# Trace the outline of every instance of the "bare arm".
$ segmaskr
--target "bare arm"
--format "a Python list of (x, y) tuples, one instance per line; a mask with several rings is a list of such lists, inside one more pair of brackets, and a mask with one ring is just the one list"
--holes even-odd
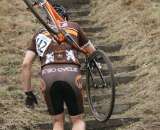
[(31, 82), (31, 70), (32, 64), (36, 56), (36, 54), (35, 53), (31, 51), (27, 51), (25, 55), (25, 57), (23, 61), (22, 68), (22, 75), (21, 80), (22, 78), (22, 84), (24, 92), (32, 91)]
[(84, 32), (80, 27), (81, 26), (77, 25), (79, 37), (79, 44), (84, 53), (88, 56), (90, 55), (95, 51), (96, 51), (95, 47), (94, 46), (90, 40), (89, 40)]

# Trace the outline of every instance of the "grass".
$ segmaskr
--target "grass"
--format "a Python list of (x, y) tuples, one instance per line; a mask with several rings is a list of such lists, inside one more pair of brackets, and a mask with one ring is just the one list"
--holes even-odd
[[(107, 30), (104, 30), (103, 35), (107, 35), (106, 38), (101, 41), (107, 41), (106, 43), (110, 44), (114, 42), (122, 42), (122, 50), (118, 53), (130, 55), (127, 59), (120, 63), (115, 63), (123, 65), (135, 64), (141, 67), (135, 72), (140, 76), (127, 85), (121, 85), (118, 90), (118, 91), (127, 93), (123, 101), (124, 102), (133, 101), (140, 102), (135, 106), (124, 114), (125, 117), (135, 117), (139, 116), (143, 118), (141, 121), (130, 126), (117, 129), (120, 130), (154, 130), (154, 126), (156, 122), (159, 122), (160, 118), (160, 110), (159, 112), (160, 104), (159, 100), (160, 94), (160, 88), (159, 90), (160, 83), (159, 79), (160, 75), (160, 43), (159, 45), (160, 37), (160, 3), (158, 2), (147, 0), (101, 0), (92, 0), (92, 6), (91, 19), (96, 20), (98, 25), (107, 26)], [(34, 110), (29, 110), (24, 107), (24, 94), (21, 87), (20, 79), (21, 65), (25, 50), (29, 43), (27, 43), (32, 37), (34, 32), (39, 26), (31, 14), (25, 10), (25, 5), (20, 1), (1, 0), (0, 3), (0, 53), (0, 103), (0, 129), (15, 130), (26, 130), (28, 125), (32, 129), (32, 124), (50, 121), (50, 117), (40, 110), (41, 108), (45, 108), (44, 102), (42, 97), (40, 97), (39, 83), (39, 79), (35, 76), (32, 82), (36, 92), (39, 102), (39, 106)], [(38, 62), (36, 62), (32, 70), (36, 72), (39, 70), (38, 66)], [(101, 35), (100, 31), (99, 35)]]
[[(121, 65), (128, 64), (135, 64), (141, 66), (136, 72), (139, 76), (132, 82), (126, 85), (124, 85), (123, 89), (119, 89), (116, 91), (127, 91), (126, 98), (124, 101), (128, 102), (129, 101), (138, 101), (139, 103), (133, 108), (123, 114), (127, 117), (135, 117), (139, 116), (143, 119), (139, 122), (130, 126), (118, 129), (119, 130), (148, 130), (146, 129), (152, 130), (156, 129), (153, 126), (154, 122), (159, 122), (160, 118), (160, 109), (159, 111), (160, 104), (159, 99), (160, 95), (160, 91), (159, 89), (160, 83), (159, 79), (160, 75), (160, 53), (159, 55), (160, 49), (160, 43), (159, 45), (160, 37), (160, 14), (159, 16), (160, 10), (160, 3), (148, 0), (119, 0), (113, 3), (112, 1), (106, 0), (101, 6), (102, 0), (97, 1), (93, 1), (93, 6), (92, 10), (93, 10), (92, 18), (99, 22), (99, 24), (104, 24), (108, 27), (106, 31), (111, 36), (105, 39), (110, 43), (114, 41), (122, 41), (123, 46), (120, 52), (126, 54), (130, 55), (126, 60), (120, 63)], [(157, 125), (157, 130), (160, 129)]]

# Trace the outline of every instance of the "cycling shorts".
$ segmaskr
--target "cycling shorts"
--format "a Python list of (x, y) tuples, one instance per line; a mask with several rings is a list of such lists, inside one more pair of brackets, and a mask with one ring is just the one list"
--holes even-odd
[(52, 65), (44, 66), (42, 70), (42, 78), (45, 84), (45, 87), (42, 89), (43, 91), (44, 96), (50, 115), (56, 115), (60, 114), (64, 112), (64, 103), (65, 103), (68, 109), (68, 111), (69, 115), (74, 116), (81, 114), (84, 112), (83, 101), (83, 88), (82, 81), (81, 77), (80, 70), (79, 66), (75, 65), (63, 64), (54, 64)]

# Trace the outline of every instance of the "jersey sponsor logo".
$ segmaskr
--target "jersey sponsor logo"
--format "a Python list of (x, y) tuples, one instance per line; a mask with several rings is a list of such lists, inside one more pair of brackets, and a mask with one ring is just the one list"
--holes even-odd
[(76, 58), (74, 54), (74, 51), (72, 50), (65, 50), (60, 53), (56, 53), (53, 51), (49, 53), (45, 53), (45, 56), (42, 58), (46, 59), (44, 60), (44, 64), (48, 64), (53, 63), (57, 61), (63, 61), (67, 63), (70, 62), (76, 62)]
[(67, 61), (71, 61), (70, 60), (75, 62), (76, 60), (73, 50), (66, 50), (66, 53)]
[(36, 48), (37, 52), (40, 57), (44, 57), (43, 56), (47, 48), (50, 44), (52, 40), (43, 34), (38, 34), (38, 36), (36, 38)]
[(53, 63), (54, 61), (54, 53), (53, 52), (51, 53), (46, 54), (46, 59), (45, 64)]
[(56, 72), (61, 72), (59, 73), (64, 72), (78, 72), (78, 68), (74, 67), (60, 67), (56, 68), (49, 68), (42, 70), (42, 75), (43, 75)]

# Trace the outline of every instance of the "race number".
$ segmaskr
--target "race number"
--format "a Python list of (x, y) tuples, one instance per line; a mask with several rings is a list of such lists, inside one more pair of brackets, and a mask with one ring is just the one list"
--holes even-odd
[(45, 51), (50, 44), (51, 43), (51, 39), (46, 36), (43, 34), (38, 34), (38, 36), (36, 38), (36, 49), (39, 56), (43, 57), (43, 56), (45, 52)]

